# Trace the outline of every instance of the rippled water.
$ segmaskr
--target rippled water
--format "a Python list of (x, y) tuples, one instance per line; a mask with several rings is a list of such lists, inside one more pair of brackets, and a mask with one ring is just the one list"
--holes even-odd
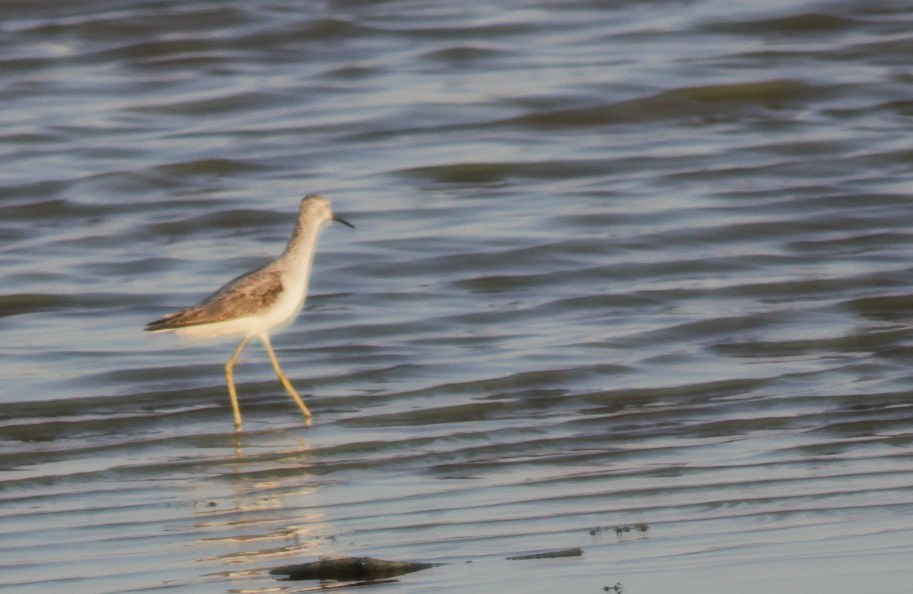
[[(79, 2), (5, 2), (0, 9), (0, 407), (0, 590), (14, 592), (298, 592), (318, 584), (279, 582), (267, 570), (332, 554), (445, 563), (378, 589), (400, 592), (601, 592), (619, 582), (626, 592), (899, 592), (913, 579), (913, 408), (911, 399), (913, 168), (911, 161), (913, 12), (895, 2), (462, 2)], [(229, 279), (279, 253), (291, 230), (299, 197), (310, 192), (324, 193), (358, 229), (330, 228), (323, 235), (305, 313), (274, 340), (280, 359), (316, 415), (307, 429), (256, 344), (235, 369), (246, 430), (236, 436), (221, 368), (234, 346), (144, 335), (144, 323), (203, 297)], [(507, 557), (573, 547), (584, 550), (580, 557), (510, 562)]]

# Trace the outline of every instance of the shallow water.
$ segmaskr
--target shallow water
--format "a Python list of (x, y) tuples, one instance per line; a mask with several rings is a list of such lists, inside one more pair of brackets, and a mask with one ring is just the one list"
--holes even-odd
[[(626, 592), (898, 592), (913, 578), (913, 408), (910, 397), (913, 188), (909, 131), (913, 121), (909, 59), (913, 13), (892, 2), (697, 2), (547, 3), (327, 2), (117, 3), (8, 2), (0, 10), (0, 333), (0, 590), (14, 592), (300, 592), (318, 585), (277, 581), (267, 570), (332, 554), (444, 563), (380, 588), (393, 592), (601, 592), (619, 582)], [(322, 237), (305, 313), (273, 341), (284, 366), (316, 415), (308, 429), (255, 344), (236, 367), (245, 431), (235, 435), (221, 369), (234, 344), (189, 342), (141, 333), (144, 323), (205, 296), (225, 281), (279, 253), (291, 230), (299, 197), (321, 192), (358, 228), (332, 227)], [(580, 546), (582, 557), (510, 562), (506, 557)]]

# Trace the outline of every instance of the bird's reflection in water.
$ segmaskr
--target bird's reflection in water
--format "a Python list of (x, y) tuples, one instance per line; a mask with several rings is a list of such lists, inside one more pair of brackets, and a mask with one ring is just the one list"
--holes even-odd
[[(314, 511), (314, 496), (320, 487), (317, 478), (310, 471), (312, 451), (308, 441), (293, 435), (294, 444), (289, 447), (289, 433), (235, 434), (231, 436), (232, 455), (213, 467), (212, 473), (199, 488), (209, 495), (195, 498), (198, 502), (194, 515), (195, 542), (205, 553), (197, 561), (221, 566), (212, 573), (236, 578), (262, 576), (265, 562), (282, 562), (327, 553), (334, 540), (331, 528), (324, 520), (322, 513)], [(285, 450), (277, 447), (280, 440), (285, 443)], [(256, 587), (251, 590), (245, 584), (245, 591), (257, 591)]]

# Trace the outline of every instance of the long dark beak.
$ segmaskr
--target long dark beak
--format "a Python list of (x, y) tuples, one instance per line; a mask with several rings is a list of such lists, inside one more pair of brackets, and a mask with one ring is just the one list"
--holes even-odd
[(342, 218), (334, 214), (332, 217), (332, 220), (337, 222), (354, 229), (355, 227), (354, 225)]

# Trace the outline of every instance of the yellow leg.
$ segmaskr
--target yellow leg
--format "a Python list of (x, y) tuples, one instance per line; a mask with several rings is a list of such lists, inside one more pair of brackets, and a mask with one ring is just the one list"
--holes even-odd
[(236, 429), (240, 429), (242, 424), (240, 410), (236, 391), (233, 379), (233, 368), (247, 342), (249, 341), (250, 337), (244, 337), (229, 359), (225, 366), (225, 375), (233, 409)]
[(264, 333), (259, 336), (264, 345), (269, 356), (275, 371), (278, 378), (306, 417), (308, 426), (311, 422), (312, 414), (290, 382), (284, 373), (272, 348), (268, 335)]

